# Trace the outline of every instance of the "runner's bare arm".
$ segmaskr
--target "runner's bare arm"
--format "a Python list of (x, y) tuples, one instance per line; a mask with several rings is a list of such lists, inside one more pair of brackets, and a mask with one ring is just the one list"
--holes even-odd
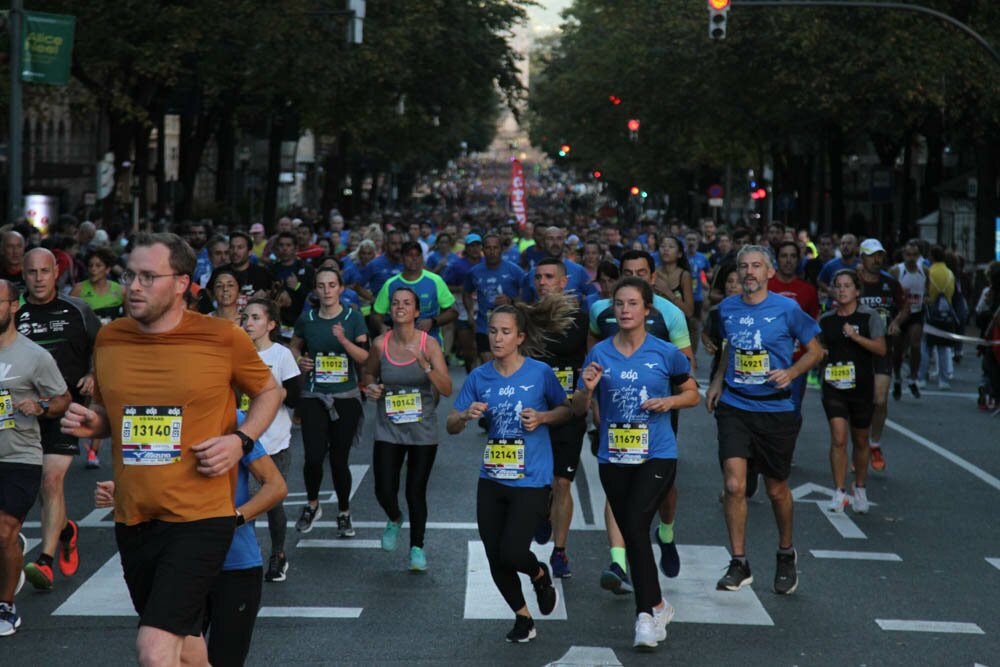
[(243, 516), (247, 522), (265, 513), (284, 499), (287, 495), (287, 485), (270, 456), (263, 456), (250, 462), (248, 467), (250, 472), (260, 484), (260, 490), (244, 504), (236, 509)]

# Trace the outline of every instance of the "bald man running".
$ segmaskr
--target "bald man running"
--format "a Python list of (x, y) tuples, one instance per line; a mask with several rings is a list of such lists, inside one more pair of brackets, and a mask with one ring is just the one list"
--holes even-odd
[[(93, 348), (100, 322), (89, 306), (82, 299), (59, 295), (56, 288), (58, 273), (55, 256), (47, 249), (35, 248), (24, 256), (23, 271), (26, 288), (23, 304), (16, 316), (16, 327), (19, 332), (48, 351), (55, 360), (74, 401), (81, 402), (92, 393), (94, 384), (91, 365)], [(80, 451), (77, 438), (62, 434), (58, 420), (43, 414), (38, 418), (44, 456), (40, 494), (42, 510), (42, 541), (41, 552), (37, 560), (25, 566), (25, 575), (36, 589), (47, 590), (53, 588), (53, 561), (58, 547), (58, 567), (63, 576), (73, 576), (79, 567), (77, 544), (78, 530), (75, 522), (67, 519), (64, 492), (64, 479), (73, 459)]]

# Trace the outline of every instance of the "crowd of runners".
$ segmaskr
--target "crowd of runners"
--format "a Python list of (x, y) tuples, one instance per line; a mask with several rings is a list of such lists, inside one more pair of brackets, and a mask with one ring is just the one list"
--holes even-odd
[[(374, 496), (387, 517), (380, 547), (392, 553), (409, 523), (406, 567), (417, 573), (433, 566), (433, 550), (425, 547), (429, 485), (441, 436), (476, 429), (483, 446), (476, 500), (477, 522), (494, 581), (515, 618), (506, 640), (525, 643), (537, 635), (518, 577), (529, 577), (542, 615), (558, 605), (553, 579), (573, 576), (568, 539), (573, 510), (571, 487), (582, 456), (596, 456), (603, 491), (610, 561), (599, 577), (601, 588), (635, 598), (634, 646), (645, 651), (665, 640), (674, 609), (662, 593), (657, 570), (675, 578), (682, 569), (675, 536), (680, 412), (702, 403), (716, 416), (723, 505), (731, 557), (717, 590), (734, 592), (754, 582), (746, 546), (747, 502), (762, 481), (777, 524), (772, 590), (790, 596), (798, 586), (790, 473), (808, 385), (818, 386), (830, 433), (831, 512), (868, 512), (867, 473), (888, 467), (882, 434), (891, 400), (916, 400), (933, 377), (947, 391), (971, 312), (953, 254), (914, 240), (888, 251), (877, 238), (807, 234), (774, 222), (764, 228), (642, 219), (631, 225), (584, 214), (541, 211), (521, 229), (496, 208), (469, 206), (416, 215), (378, 215), (351, 224), (335, 211), (228, 230), (200, 221), (125, 237), (66, 216), (42, 239), (25, 226), (5, 230), (0, 244), (0, 636), (13, 635), (22, 622), (13, 599), (24, 583), (44, 591), (79, 569), (78, 525), (67, 517), (62, 483), (78, 455), (91, 470), (110, 463), (114, 480), (96, 482), (95, 503), (113, 509), (125, 580), (140, 621), (136, 650), (142, 664), (242, 664), (248, 651), (263, 584), (294, 576), (285, 553), (287, 480), (301, 474), (307, 497), (294, 528), (308, 534), (325, 511), (319, 494), (327, 466), (335, 489), (337, 534), (352, 539), (350, 455), (372, 419)], [(974, 311), (983, 338), (1000, 338), (1000, 270), (993, 266)], [(37, 558), (22, 564), (21, 524), (37, 500), (41, 507), (42, 541)], [(980, 407), (995, 406), (1000, 363), (995, 347), (984, 350)], [(267, 519), (269, 555), (263, 557), (252, 522)], [(301, 436), (301, 471), (290, 469), (295, 429)], [(710, 370), (695, 373), (698, 345), (712, 357)], [(531, 541), (553, 544), (548, 562), (537, 560)], [(440, 409), (440, 399), (455, 394), (450, 413)]]

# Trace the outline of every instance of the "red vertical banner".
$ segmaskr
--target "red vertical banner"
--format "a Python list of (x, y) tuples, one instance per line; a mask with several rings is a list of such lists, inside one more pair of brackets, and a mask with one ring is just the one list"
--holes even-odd
[(511, 209), (517, 221), (519, 231), (524, 231), (527, 221), (526, 198), (526, 191), (523, 167), (520, 161), (515, 159), (512, 162), (511, 185), (510, 190), (510, 203)]

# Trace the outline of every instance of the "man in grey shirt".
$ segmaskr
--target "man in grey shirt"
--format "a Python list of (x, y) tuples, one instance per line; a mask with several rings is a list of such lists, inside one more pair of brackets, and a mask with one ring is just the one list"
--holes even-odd
[(19, 308), (18, 290), (7, 280), (0, 280), (0, 636), (13, 635), (20, 623), (13, 601), (23, 560), (18, 537), (22, 523), (36, 499), (41, 481), (43, 456), (38, 421), (40, 415), (59, 416), (67, 409), (71, 399), (67, 386), (52, 356), (41, 347), (19, 333), (14, 326), (14, 318)]

